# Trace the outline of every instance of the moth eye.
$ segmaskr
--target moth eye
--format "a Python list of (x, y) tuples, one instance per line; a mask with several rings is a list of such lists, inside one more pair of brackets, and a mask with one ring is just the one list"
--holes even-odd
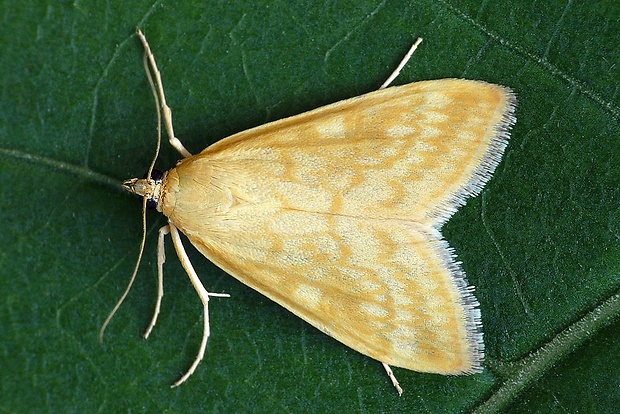
[[(153, 169), (150, 176), (151, 181), (157, 184), (161, 184), (163, 179), (163, 172), (159, 170)], [(159, 197), (152, 197), (148, 196), (146, 202), (146, 209), (150, 210), (158, 209), (157, 208), (159, 201)], [(142, 179), (147, 179), (148, 172), (143, 175)]]
[(146, 202), (146, 209), (150, 210), (154, 210), (157, 209), (158, 201), (158, 199), (151, 198), (149, 197)]
[[(159, 170), (155, 169), (154, 168), (151, 172), (151, 180), (155, 181), (157, 183), (161, 183), (161, 182), (163, 178), (163, 172)], [(142, 178), (145, 179), (147, 178), (148, 172), (144, 174)]]

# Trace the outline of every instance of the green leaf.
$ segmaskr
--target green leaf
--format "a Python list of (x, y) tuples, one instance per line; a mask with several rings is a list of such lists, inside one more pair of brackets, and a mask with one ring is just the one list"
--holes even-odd
[[(612, 0), (594, 2), (474, 1), (240, 2), (157, 1), (57, 2), (49, 1), (3, 1), (0, 64), (0, 241), (0, 412), (455, 412), (578, 412), (613, 412), (620, 406), (620, 191), (619, 98), (620, 83), (620, 7)], [(156, 113), (142, 65), (142, 48), (134, 33), (137, 25), (145, 31), (160, 65), (177, 134), (192, 153), (234, 132), (376, 89), (392, 71), (417, 35), (425, 39), (396, 83), (447, 77), (478, 79), (510, 86), (518, 95), (517, 123), (502, 163), (481, 196), (471, 200), (445, 225), (444, 234), (456, 251), (481, 304), (487, 352), (484, 373), (466, 377), (446, 377), (394, 369), (406, 393), (399, 399), (379, 364), (343, 346), (230, 277), (187, 246), (196, 269), (209, 291), (230, 293), (232, 298), (211, 300), (211, 337), (204, 360), (187, 383), (176, 389), (168, 388), (192, 363), (202, 335), (201, 306), (172, 249), (168, 249), (164, 300), (159, 321), (148, 342), (139, 337), (151, 317), (156, 295), (156, 229), (166, 221), (150, 215), (146, 257), (132, 292), (110, 325), (102, 345), (97, 339), (99, 328), (124, 289), (137, 256), (140, 233), (140, 206), (133, 197), (121, 191), (120, 181), (146, 172), (155, 147)], [(166, 144), (157, 165), (165, 169), (173, 166), (179, 156)]]

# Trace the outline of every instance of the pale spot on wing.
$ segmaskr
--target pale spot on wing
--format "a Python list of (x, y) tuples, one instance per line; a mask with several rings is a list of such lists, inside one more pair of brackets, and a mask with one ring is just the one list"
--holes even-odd
[(389, 158), (398, 155), (398, 152), (396, 148), (395, 147), (391, 147), (387, 146), (381, 149), (381, 156), (384, 157)]
[(363, 272), (353, 269), (349, 267), (339, 267), (338, 269), (345, 279), (349, 280), (353, 280), (360, 284), (360, 286), (364, 287), (370, 290), (378, 289), (380, 285), (367, 278), (367, 273)]
[(323, 295), (321, 289), (312, 286), (301, 284), (297, 288), (294, 293), (302, 302), (312, 307), (317, 307), (320, 303), (321, 299)]
[[(398, 309), (397, 316), (398, 319), (404, 321), (411, 320), (415, 319), (415, 315), (412, 312), (408, 311), (406, 307), (403, 307)], [(393, 298), (393, 299), (397, 297), (398, 297), (398, 295)]]
[(413, 300), (409, 297), (405, 295), (393, 295), (393, 300), (395, 305), (400, 306), (406, 306), (411, 305), (413, 304)]
[(382, 318), (388, 317), (389, 313), (384, 307), (372, 302), (364, 302), (360, 304), (361, 308), (372, 316)]
[(409, 327), (406, 325), (400, 325), (396, 329), (392, 331), (395, 337), (397, 337), (401, 340), (396, 344), (396, 348), (402, 350), (406, 351), (412, 349), (416, 349), (418, 345), (412, 340), (418, 336), (415, 327)]
[(464, 142), (475, 142), (475, 138), (476, 140), (478, 136), (476, 133), (466, 129), (464, 129), (457, 132), (457, 137)]
[(437, 92), (425, 96), (429, 99), (427, 99), (424, 105), (429, 108), (425, 108), (426, 111), (430, 111), (434, 108), (440, 111), (447, 106), (453, 103), (453, 100), (444, 93)]
[(326, 159), (320, 155), (314, 154), (310, 154), (306, 152), (298, 152), (290, 154), (295, 166), (303, 166), (303, 168), (294, 168), (293, 171), (294, 177), (299, 179), (308, 185), (315, 186), (320, 183), (321, 176), (321, 172), (325, 170), (326, 166)]
[(381, 165), (383, 161), (383, 160), (371, 155), (367, 155), (369, 156), (359, 157), (358, 156), (356, 160), (355, 160), (357, 164), (362, 165), (368, 166), (377, 165)]
[(412, 147), (412, 154), (406, 158), (409, 160), (418, 160), (422, 158), (420, 157), (415, 156), (416, 151), (417, 152), (429, 152), (436, 151), (437, 147), (434, 145), (432, 145), (427, 142), (421, 141), (417, 141)]
[(354, 151), (350, 148), (344, 147), (345, 148), (340, 148), (336, 150), (335, 149), (332, 156), (336, 159), (347, 159), (354, 155)]
[(339, 245), (332, 236), (324, 235), (318, 235), (310, 241), (315, 245), (317, 252), (327, 254), (329, 253), (335, 256), (340, 256), (334, 253), (339, 251)]
[(427, 139), (435, 137), (443, 135), (442, 134), (442, 130), (439, 128), (432, 126), (422, 124), (420, 130), (421, 128), (421, 134)]
[(320, 285), (322, 284), (322, 282), (331, 277), (333, 273), (330, 267), (315, 267), (312, 272), (307, 273), (305, 276), (308, 281), (312, 281)]
[(416, 133), (416, 129), (410, 126), (404, 125), (395, 125), (391, 127), (386, 130), (386, 136), (393, 138), (410, 137)]
[(386, 266), (382, 266), (377, 269), (377, 275), (384, 283), (390, 287), (390, 290), (397, 291), (406, 291), (406, 284), (397, 278), (403, 276), (397, 273), (399, 272), (394, 272), (392, 268)]
[(423, 115), (426, 122), (435, 123), (440, 123), (444, 122), (449, 119), (448, 115), (444, 112), (434, 111), (430, 110), (432, 111), (426, 111)]
[(318, 133), (328, 137), (336, 139), (341, 139), (346, 137), (345, 131), (344, 119), (341, 117), (335, 117), (326, 122), (318, 122), (315, 126), (318, 131)]
[(372, 279), (364, 278), (360, 283), (361, 288), (365, 291), (373, 292), (381, 288), (381, 284), (376, 282)]

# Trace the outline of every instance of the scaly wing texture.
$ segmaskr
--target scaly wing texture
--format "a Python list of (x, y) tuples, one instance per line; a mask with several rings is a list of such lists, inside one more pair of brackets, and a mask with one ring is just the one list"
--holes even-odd
[(300, 115), (267, 124), (226, 138), (205, 149), (200, 155), (223, 162), (251, 160), (274, 163), (261, 169), (279, 179), (275, 189), (272, 180), (267, 180), (261, 191), (267, 198), (273, 194), (283, 198), (293, 207), (308, 208), (308, 202), (317, 202), (309, 207), (318, 211), (368, 217), (399, 218), (441, 224), (462, 204), (467, 196), (477, 194), (488, 180), (501, 157), (508, 139), (508, 128), (514, 121), (515, 97), (508, 88), (483, 82), (458, 79), (441, 79), (388, 88), (326, 106)]
[(385, 89), (236, 134), (185, 160), (168, 173), (162, 198), (162, 210), (204, 255), (227, 272), (350, 347), (382, 362), (419, 371), (454, 374), (478, 371), (484, 354), (477, 304), (452, 253), (438, 231), (441, 225), (469, 196), (478, 193), (499, 162), (508, 137), (507, 130), (514, 121), (514, 95), (506, 88), (481, 82), (449, 79), (423, 82)]

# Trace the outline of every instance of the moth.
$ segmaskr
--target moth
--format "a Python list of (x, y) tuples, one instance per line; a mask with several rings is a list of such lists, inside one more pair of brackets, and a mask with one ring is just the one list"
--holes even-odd
[[(126, 190), (143, 197), (143, 206), (152, 206), (168, 218), (168, 224), (159, 231), (158, 260), (159, 291), (155, 311), (145, 337), (155, 325), (163, 294), (164, 236), (170, 234), (178, 256), (203, 304), (204, 332), (199, 352), (191, 367), (173, 386), (187, 381), (203, 358), (210, 331), (208, 305), (211, 296), (228, 296), (206, 291), (185, 252), (179, 233), (183, 233), (195, 248), (220, 268), (345, 345), (382, 363), (399, 394), (403, 392), (389, 366), (424, 372), (452, 375), (479, 373), (485, 355), (479, 305), (452, 248), (441, 236), (441, 227), (468, 197), (476, 196), (491, 177), (504, 152), (515, 117), (516, 96), (509, 88), (479, 81), (459, 79), (439, 79), (389, 87), (420, 42), (416, 42), (395, 71), (379, 90), (247, 130), (219, 141), (193, 156), (174, 135), (171, 112), (166, 102), (160, 74), (146, 37), (136, 30), (145, 50), (145, 66), (159, 112), (160, 106), (170, 143), (184, 157), (175, 167), (162, 174), (153, 169), (156, 155), (145, 178), (129, 179), (122, 184)], [(128, 288), (102, 327), (101, 334), (131, 288), (144, 248), (146, 221), (143, 207), (143, 237), (138, 260)]]

